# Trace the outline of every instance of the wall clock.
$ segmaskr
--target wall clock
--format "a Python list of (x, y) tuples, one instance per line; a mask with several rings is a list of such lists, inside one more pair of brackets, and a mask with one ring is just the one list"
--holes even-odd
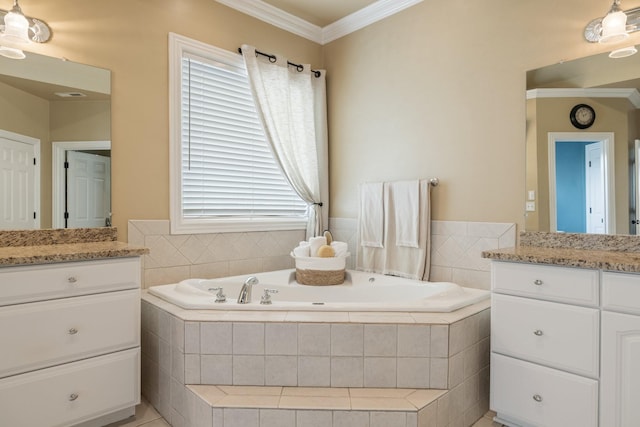
[(584, 129), (588, 128), (594, 124), (596, 116), (594, 109), (590, 106), (586, 104), (578, 104), (571, 109), (570, 116), (570, 120), (573, 126), (579, 129)]

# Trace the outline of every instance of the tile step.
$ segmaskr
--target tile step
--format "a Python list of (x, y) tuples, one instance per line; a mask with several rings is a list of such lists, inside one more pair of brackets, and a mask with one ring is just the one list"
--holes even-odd
[(447, 394), (449, 390), (429, 389), (331, 388), (311, 387), (228, 386), (200, 385), (186, 385), (187, 393), (197, 401), (193, 405), (195, 412), (201, 415), (192, 425), (212, 427), (287, 427), (291, 426), (376, 427), (436, 427), (437, 400)]

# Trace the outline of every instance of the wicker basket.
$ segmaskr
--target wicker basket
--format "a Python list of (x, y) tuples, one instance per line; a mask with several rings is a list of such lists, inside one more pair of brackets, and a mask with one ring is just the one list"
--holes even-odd
[(318, 286), (339, 285), (343, 283), (345, 279), (345, 271), (346, 259), (349, 255), (341, 257), (322, 258), (318, 257), (295, 257), (292, 253), (292, 257), (295, 259), (296, 269), (296, 281), (300, 284), (314, 286)]

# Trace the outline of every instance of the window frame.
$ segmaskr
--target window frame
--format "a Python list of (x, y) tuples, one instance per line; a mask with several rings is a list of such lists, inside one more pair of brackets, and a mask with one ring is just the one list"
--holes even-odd
[(223, 232), (273, 231), (278, 230), (297, 230), (306, 229), (308, 217), (233, 217), (197, 219), (185, 218), (182, 211), (182, 150), (181, 127), (181, 93), (182, 71), (181, 62), (184, 55), (189, 54), (210, 58), (217, 62), (245, 66), (242, 57), (238, 54), (173, 33), (169, 33), (169, 99), (170, 163), (170, 222), (172, 234), (189, 234)]

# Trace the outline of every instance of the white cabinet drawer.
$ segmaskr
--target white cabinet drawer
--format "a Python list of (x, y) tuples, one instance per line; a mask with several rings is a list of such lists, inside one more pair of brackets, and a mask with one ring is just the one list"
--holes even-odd
[(497, 412), (500, 419), (512, 422), (523, 427), (550, 427), (567, 426), (596, 427), (598, 418), (598, 381), (590, 379), (496, 354), (491, 355), (491, 409)]
[(598, 378), (599, 354), (599, 310), (595, 309), (497, 294), (492, 294), (492, 328), (491, 335), (492, 351), (517, 357), (523, 359), (595, 378)]
[(602, 279), (602, 309), (634, 314), (640, 314), (640, 274), (631, 274), (607, 272), (603, 272)]
[(517, 263), (495, 261), (491, 263), (492, 269), (492, 290), (496, 292), (524, 296), (541, 299), (596, 307), (599, 303), (599, 282), (598, 277), (600, 273), (596, 270)]
[(6, 267), (0, 268), (0, 306), (25, 302), (67, 297), (124, 289), (139, 288), (141, 271), (139, 257), (133, 258), (124, 258), (31, 266)]
[(2, 346), (0, 353), (0, 377), (14, 374), (79, 359), (133, 347), (139, 346), (140, 295), (137, 289), (72, 298), (0, 307), (0, 342)]
[(60, 427), (72, 425), (135, 405), (139, 402), (139, 375), (140, 357), (138, 349), (133, 349), (7, 378), (0, 380), (0, 425), (15, 427)]

